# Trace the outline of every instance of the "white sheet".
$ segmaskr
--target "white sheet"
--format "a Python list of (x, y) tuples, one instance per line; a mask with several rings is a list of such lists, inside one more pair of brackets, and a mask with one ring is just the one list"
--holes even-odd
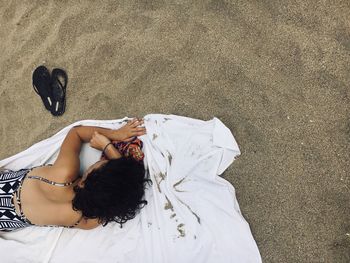
[[(153, 183), (146, 191), (146, 199), (148, 203), (134, 219), (129, 221), (121, 229), (117, 223), (110, 223), (105, 227), (100, 226), (92, 230), (37, 227), (35, 226), (12, 232), (0, 234), (0, 248), (1, 262), (50, 262), (54, 263), (69, 262), (148, 262), (152, 263), (187, 262), (261, 262), (261, 258), (248, 224), (241, 214), (233, 186), (220, 176), (241, 152), (230, 130), (217, 118), (207, 121), (174, 115), (150, 114), (144, 117), (147, 134), (139, 137), (144, 143), (145, 160), (144, 164)], [(51, 163), (57, 158), (60, 146), (71, 127), (78, 125), (118, 128), (124, 125), (130, 117), (116, 120), (84, 120), (69, 125), (51, 137), (36, 144), (24, 151), (1, 161), (0, 165), (13, 170)], [(85, 144), (80, 155), (82, 171), (99, 158), (101, 153)]]

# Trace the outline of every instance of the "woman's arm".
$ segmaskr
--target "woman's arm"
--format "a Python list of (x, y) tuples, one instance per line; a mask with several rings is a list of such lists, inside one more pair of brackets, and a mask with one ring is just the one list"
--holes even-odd
[(76, 130), (80, 138), (83, 142), (89, 142), (91, 139), (94, 133), (97, 132), (108, 138), (109, 140), (114, 141), (123, 141), (128, 140), (135, 136), (140, 136), (145, 134), (147, 130), (143, 127), (139, 127), (137, 126), (144, 124), (143, 120), (135, 119), (134, 119), (130, 121), (125, 125), (119, 129), (115, 130), (110, 129), (91, 126), (77, 126), (73, 128), (76, 129)]
[(59, 154), (55, 162), (52, 167), (52, 169), (57, 170), (58, 174), (62, 174), (62, 177), (74, 177), (79, 174), (80, 165), (80, 161), (79, 156), (81, 148), (82, 142), (78, 134), (77, 133), (75, 128), (72, 128), (68, 133), (65, 138), (61, 146)]
[(97, 132), (103, 135), (112, 141), (119, 141), (118, 130), (115, 130), (104, 128), (92, 126), (75, 126), (74, 128), (76, 131), (82, 142), (90, 142), (91, 138), (92, 138), (94, 133)]
[[(80, 162), (79, 158), (82, 142), (90, 142), (91, 139), (95, 131), (105, 136), (110, 140), (116, 140), (114, 141), (125, 140), (129, 140), (133, 137), (142, 135), (146, 133), (146, 128), (137, 127), (144, 122), (137, 119), (133, 119), (135, 120), (130, 121), (125, 125), (118, 130), (114, 130), (91, 126), (78, 126), (71, 129), (68, 133), (61, 146), (59, 154), (52, 168), (58, 171), (64, 175), (75, 178), (79, 173), (80, 166)], [(111, 158), (119, 156), (120, 155), (112, 149), (109, 149)], [(113, 147), (108, 146), (108, 149)]]
[(109, 147), (108, 145), (105, 151), (105, 155), (106, 155), (108, 159), (117, 159), (122, 157), (122, 156), (118, 150), (112, 145), (114, 144), (110, 144)]

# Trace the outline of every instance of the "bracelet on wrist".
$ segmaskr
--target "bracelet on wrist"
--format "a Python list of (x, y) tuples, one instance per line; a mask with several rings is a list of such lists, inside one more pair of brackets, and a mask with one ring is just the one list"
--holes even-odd
[(104, 155), (105, 153), (105, 151), (107, 147), (111, 144), (113, 143), (111, 142), (109, 142), (104, 148), (102, 152), (103, 152)]

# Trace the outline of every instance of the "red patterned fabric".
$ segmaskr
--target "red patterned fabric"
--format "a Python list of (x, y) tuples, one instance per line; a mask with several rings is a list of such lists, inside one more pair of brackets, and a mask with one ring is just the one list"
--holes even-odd
[[(127, 142), (121, 141), (122, 142), (112, 141), (113, 146), (121, 153), (119, 154), (121, 154), (126, 157), (131, 157), (138, 161), (142, 161), (144, 157), (144, 153), (142, 152), (143, 142), (136, 137), (131, 141)], [(106, 154), (102, 153), (101, 160), (104, 160), (109, 159), (104, 155)]]

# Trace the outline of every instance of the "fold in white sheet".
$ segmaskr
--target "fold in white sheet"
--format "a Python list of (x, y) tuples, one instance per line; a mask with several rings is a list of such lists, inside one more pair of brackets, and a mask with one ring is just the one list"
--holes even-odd
[[(220, 176), (241, 152), (230, 130), (217, 118), (206, 121), (175, 115), (149, 114), (144, 117), (147, 134), (139, 137), (144, 143), (143, 150), (145, 154), (144, 164), (153, 184), (146, 189), (146, 199), (148, 203), (134, 219), (129, 221), (121, 229), (117, 223), (110, 223), (105, 227), (100, 226), (92, 230), (37, 227), (29, 227), (18, 231), (0, 234), (0, 253), (2, 262), (120, 262), (148, 262), (152, 263), (187, 262), (261, 262), (261, 258), (248, 224), (241, 214), (233, 186)], [(69, 125), (53, 136), (34, 145), (25, 151), (0, 161), (0, 165), (13, 170), (51, 163), (56, 159), (61, 145), (68, 131), (75, 125), (96, 126), (116, 129), (124, 125), (130, 117), (116, 120), (84, 120)], [(99, 159), (101, 153), (85, 144), (80, 155), (82, 171)]]

